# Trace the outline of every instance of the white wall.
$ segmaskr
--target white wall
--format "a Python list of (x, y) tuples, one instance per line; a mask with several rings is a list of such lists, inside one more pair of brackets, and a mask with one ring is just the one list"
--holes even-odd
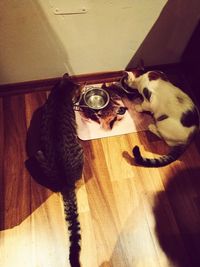
[[(60, 53), (61, 51), (58, 43), (47, 26), (46, 18), (40, 11), (35, 3), (37, 1), (25, 0), (0, 0), (0, 7), (1, 12), (0, 21), (0, 83), (11, 83), (31, 80), (57, 76), (63, 72), (63, 63), (62, 65), (63, 58)], [(64, 53), (63, 49), (62, 53)]]
[[(99, 72), (120, 70), (125, 68), (128, 64), (133, 65), (136, 61), (130, 61), (142, 45), (155, 22), (159, 24), (160, 12), (162, 16), (164, 11), (173, 8), (168, 3), (177, 2), (175, 14), (167, 18), (171, 26), (171, 17), (172, 17), (175, 24), (172, 31), (167, 31), (169, 35), (169, 42), (167, 47), (162, 47), (161, 52), (151, 51), (152, 55), (148, 60), (148, 64), (161, 64), (168, 63), (169, 55), (173, 51), (170, 62), (174, 62), (178, 60), (185, 44), (190, 36), (197, 20), (197, 14), (192, 11), (188, 11), (187, 0), (119, 0), (110, 1), (106, 0), (0, 0), (0, 7), (1, 12), (0, 23), (0, 83), (10, 83), (33, 80), (49, 78), (60, 76), (65, 72), (76, 75), (78, 74)], [(70, 15), (55, 15), (54, 11), (56, 7), (69, 11), (81, 7), (87, 8), (88, 12), (84, 14)], [(198, 0), (190, 0), (190, 10), (193, 10), (194, 5), (192, 3), (198, 2)], [(180, 44), (178, 36), (182, 29), (181, 40), (182, 44)], [(160, 38), (157, 34), (157, 47), (159, 47)], [(168, 27), (168, 23), (165, 16), (165, 27)], [(182, 23), (187, 15), (187, 23)], [(178, 20), (176, 24), (176, 16), (178, 16)], [(149, 54), (147, 50), (145, 55)]]

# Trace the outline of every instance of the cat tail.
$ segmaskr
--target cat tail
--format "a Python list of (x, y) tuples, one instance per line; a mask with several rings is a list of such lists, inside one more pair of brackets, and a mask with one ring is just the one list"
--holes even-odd
[(135, 163), (136, 161), (136, 164), (146, 167), (162, 167), (167, 165), (173, 162), (179, 158), (183, 153), (185, 150), (187, 146), (181, 145), (177, 145), (179, 146), (174, 146), (169, 153), (169, 154), (161, 156), (158, 158), (151, 159), (142, 157), (139, 147), (137, 146), (134, 147), (132, 152), (133, 152)]
[(66, 215), (65, 219), (68, 224), (68, 230), (70, 235), (69, 240), (70, 240), (69, 259), (71, 266), (72, 267), (81, 267), (80, 262), (79, 260), (81, 247), (80, 244), (81, 237), (80, 232), (80, 224), (78, 218), (78, 211), (76, 194), (75, 189), (75, 185), (74, 187), (70, 187), (64, 188), (61, 192), (63, 198), (65, 217)]

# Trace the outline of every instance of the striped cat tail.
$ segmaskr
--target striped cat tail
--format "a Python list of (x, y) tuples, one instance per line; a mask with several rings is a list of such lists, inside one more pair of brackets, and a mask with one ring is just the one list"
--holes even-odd
[(142, 166), (147, 167), (162, 167), (167, 165), (173, 162), (179, 158), (182, 154), (186, 148), (186, 146), (180, 145), (181, 146), (177, 146), (173, 147), (169, 154), (161, 156), (158, 158), (151, 159), (142, 157), (139, 147), (137, 146), (134, 147), (132, 152), (133, 152), (135, 163)]
[(70, 236), (69, 238), (70, 240), (69, 260), (71, 265), (71, 267), (81, 267), (80, 262), (79, 260), (81, 247), (80, 244), (81, 237), (80, 232), (80, 224), (78, 220), (78, 215), (77, 200), (75, 191), (75, 187), (71, 187), (73, 188), (66, 188), (61, 191), (61, 192), (63, 199), (64, 204), (65, 220), (67, 221), (68, 225), (68, 229)]

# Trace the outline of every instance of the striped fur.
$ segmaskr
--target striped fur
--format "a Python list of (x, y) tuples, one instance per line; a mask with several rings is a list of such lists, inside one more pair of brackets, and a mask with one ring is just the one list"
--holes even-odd
[(81, 238), (80, 233), (80, 224), (78, 220), (77, 201), (75, 191), (75, 184), (77, 180), (81, 178), (83, 167), (83, 151), (77, 137), (75, 117), (72, 100), (72, 95), (74, 91), (80, 89), (77, 85), (73, 83), (67, 75), (64, 76), (60, 83), (53, 88), (43, 108), (43, 116), (41, 124), (41, 150), (36, 153), (35, 157), (40, 166), (44, 176), (44, 179), (47, 179), (56, 191), (60, 191), (63, 197), (65, 215), (70, 235), (70, 248), (69, 259), (72, 267), (79, 267), (80, 241)]

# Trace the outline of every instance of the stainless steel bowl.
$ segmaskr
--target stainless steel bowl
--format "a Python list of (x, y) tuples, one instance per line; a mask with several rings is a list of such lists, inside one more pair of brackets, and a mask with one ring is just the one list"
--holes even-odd
[(137, 89), (136, 88), (132, 88), (127, 85), (125, 81), (127, 77), (125, 76), (124, 76), (120, 79), (119, 84), (120, 88), (126, 93), (128, 94), (139, 95), (139, 93)]
[(85, 92), (83, 96), (84, 100), (84, 102), (88, 107), (92, 109), (99, 110), (105, 108), (108, 104), (110, 100), (110, 97), (108, 93), (104, 89), (97, 87), (92, 87)]

